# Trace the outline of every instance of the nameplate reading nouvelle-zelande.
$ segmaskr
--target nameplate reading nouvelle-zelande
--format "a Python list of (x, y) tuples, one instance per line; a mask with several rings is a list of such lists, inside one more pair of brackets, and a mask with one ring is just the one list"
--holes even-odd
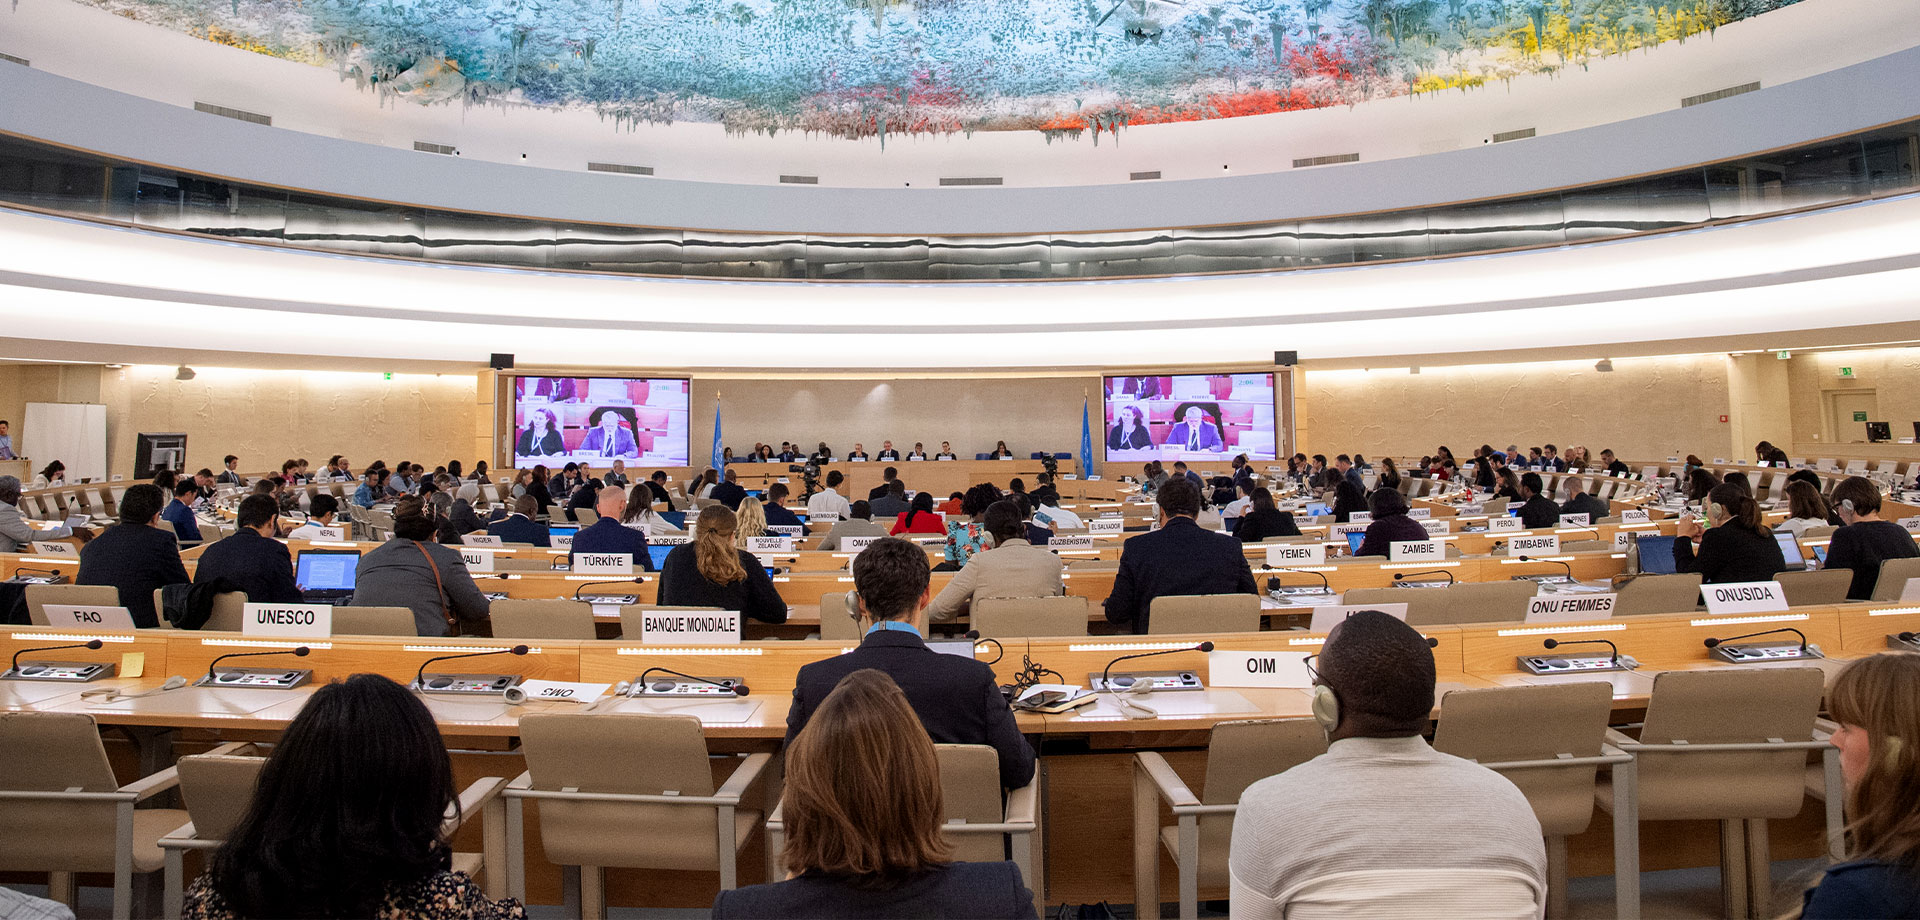
[(1309, 652), (1284, 651), (1215, 651), (1208, 654), (1209, 676), (1214, 687), (1305, 689), (1312, 686), (1312, 679), (1304, 662)]
[(649, 610), (642, 613), (642, 643), (648, 645), (690, 645), (735, 644), (740, 643), (741, 615), (739, 611), (683, 611)]
[(1512, 556), (1526, 555), (1531, 556), (1552, 555), (1560, 552), (1560, 542), (1558, 534), (1524, 534), (1508, 538), (1507, 555)]
[(1525, 623), (1558, 623), (1610, 618), (1613, 614), (1617, 597), (1615, 593), (1596, 593), (1568, 596), (1536, 596), (1530, 599)]
[(1276, 568), (1307, 566), (1319, 566), (1325, 564), (1326, 545), (1321, 543), (1304, 543), (1300, 544), (1281, 544), (1268, 546), (1266, 552), (1266, 564)]
[(1788, 610), (1788, 604), (1780, 584), (1776, 581), (1761, 582), (1729, 583), (1703, 585), (1702, 592), (1710, 616), (1767, 612), (1782, 612)]
[(571, 571), (575, 574), (598, 575), (632, 575), (634, 570), (634, 558), (632, 554), (622, 553), (574, 553)]
[(1445, 558), (1444, 545), (1441, 541), (1433, 540), (1421, 541), (1394, 541), (1389, 544), (1389, 562), (1428, 561), (1439, 561)]
[(242, 635), (293, 638), (328, 638), (331, 634), (332, 606), (321, 604), (295, 604), (247, 603), (243, 606)]
[(784, 553), (791, 552), (793, 548), (793, 541), (791, 537), (780, 535), (775, 536), (755, 536), (747, 538), (747, 548), (750, 553)]

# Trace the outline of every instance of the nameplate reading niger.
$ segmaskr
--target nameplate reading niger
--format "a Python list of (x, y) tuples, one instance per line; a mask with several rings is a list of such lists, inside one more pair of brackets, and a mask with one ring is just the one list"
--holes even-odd
[(243, 606), (243, 635), (308, 638), (325, 638), (331, 635), (332, 606), (309, 604), (274, 604), (248, 603)]
[(741, 640), (741, 614), (737, 611), (644, 611), (642, 619), (642, 643), (648, 645), (689, 645), (738, 644)]

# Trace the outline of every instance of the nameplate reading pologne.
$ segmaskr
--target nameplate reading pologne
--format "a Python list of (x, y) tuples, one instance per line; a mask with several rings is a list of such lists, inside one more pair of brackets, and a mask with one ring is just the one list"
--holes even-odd
[(1526, 530), (1523, 520), (1517, 517), (1507, 515), (1491, 516), (1488, 521), (1489, 532)]
[(68, 543), (33, 541), (30, 544), (32, 551), (35, 555), (77, 558), (79, 554), (77, 547)]
[(243, 607), (243, 635), (309, 638), (325, 638), (331, 635), (332, 605), (284, 604), (268, 604), (246, 603)]
[(1609, 618), (1613, 615), (1618, 594), (1610, 593), (1597, 593), (1562, 597), (1550, 596), (1536, 596), (1530, 599), (1525, 623), (1560, 623)]
[(1428, 519), (1432, 517), (1432, 509), (1428, 508), (1412, 508), (1407, 512), (1407, 516), (1411, 519)]
[(1120, 518), (1098, 518), (1087, 521), (1087, 526), (1090, 534), (1117, 534), (1123, 532), (1124, 526), (1124, 520)]
[(1431, 540), (1422, 541), (1394, 541), (1389, 544), (1389, 562), (1416, 561), (1437, 561), (1445, 558), (1444, 545), (1441, 541)]
[(1586, 513), (1577, 514), (1563, 514), (1558, 516), (1558, 524), (1562, 527), (1590, 527), (1590, 515)]
[(1783, 590), (1777, 581), (1712, 584), (1703, 587), (1702, 591), (1709, 615), (1714, 616), (1733, 614), (1786, 611), (1788, 606)]
[(1385, 604), (1353, 605), (1323, 605), (1312, 608), (1309, 631), (1319, 633), (1326, 633), (1331, 631), (1333, 627), (1354, 614), (1364, 611), (1379, 611), (1404, 622), (1407, 616), (1408, 603), (1390, 603)]
[(848, 536), (841, 539), (841, 546), (842, 550), (856, 555), (864, 550), (873, 543), (883, 537), (877, 536)]
[(463, 545), (478, 547), (504, 547), (504, 538), (494, 535), (468, 534), (462, 536)]
[(75, 628), (89, 630), (130, 631), (136, 628), (127, 608), (116, 606), (75, 606), (46, 604), (43, 608), (50, 626), (58, 628)]
[(463, 562), (470, 573), (491, 573), (495, 571), (493, 551), (483, 548), (476, 548), (464, 547), (459, 550)]
[(1620, 524), (1651, 524), (1650, 512), (1643, 510), (1625, 510), (1620, 513)]
[(1213, 686), (1220, 687), (1305, 689), (1314, 685), (1304, 661), (1310, 653), (1291, 651), (1216, 651), (1208, 654), (1209, 677)]
[(573, 682), (539, 680), (524, 680), (516, 687), (524, 693), (528, 702), (543, 700), (564, 702), (568, 701), (585, 703), (597, 699), (612, 686), (607, 683)]
[(783, 535), (750, 536), (747, 540), (747, 548), (749, 552), (758, 553), (784, 553), (791, 552), (793, 548), (793, 538)]
[(1557, 554), (1560, 550), (1560, 542), (1558, 534), (1544, 534), (1540, 535), (1526, 534), (1508, 538), (1507, 555), (1512, 556), (1528, 555), (1533, 556)]
[(1321, 543), (1306, 543), (1302, 544), (1284, 544), (1267, 546), (1266, 561), (1267, 565), (1278, 568), (1305, 566), (1317, 566), (1325, 564), (1326, 545)]
[(1367, 524), (1372, 522), (1372, 512), (1350, 512), (1349, 517), (1349, 523), (1358, 524)]
[(675, 611), (649, 610), (642, 613), (642, 643), (648, 645), (689, 645), (738, 644), (741, 640), (741, 614), (737, 611)]
[(1429, 518), (1420, 520), (1419, 523), (1425, 528), (1429, 535), (1443, 535), (1451, 532), (1451, 521), (1447, 519), (1435, 519)]
[(571, 571), (576, 574), (588, 574), (629, 575), (633, 573), (634, 555), (623, 553), (574, 553)]

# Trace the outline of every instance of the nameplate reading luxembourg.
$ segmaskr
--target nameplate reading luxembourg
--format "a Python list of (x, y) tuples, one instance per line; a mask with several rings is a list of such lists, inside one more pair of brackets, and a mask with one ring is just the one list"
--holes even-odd
[(1642, 509), (1637, 510), (1623, 510), (1620, 514), (1620, 523), (1628, 525), (1635, 524), (1651, 524), (1650, 512)]
[(127, 608), (116, 606), (76, 606), (47, 604), (42, 606), (51, 627), (74, 628), (89, 630), (131, 631), (136, 628)]
[(1326, 545), (1322, 543), (1305, 543), (1301, 544), (1284, 544), (1267, 546), (1266, 561), (1267, 565), (1277, 568), (1305, 566), (1319, 566), (1325, 564)]
[(1788, 606), (1783, 590), (1777, 581), (1762, 582), (1728, 583), (1706, 585), (1702, 588), (1709, 616), (1749, 613), (1787, 611)]
[(1093, 547), (1093, 539), (1091, 534), (1076, 534), (1064, 535), (1056, 534), (1049, 537), (1046, 545), (1051, 549), (1086, 549)]
[(1421, 541), (1394, 541), (1389, 544), (1389, 562), (1418, 561), (1437, 561), (1445, 558), (1444, 545), (1441, 541), (1433, 540)]
[(627, 553), (574, 553), (571, 571), (576, 574), (602, 575), (633, 575), (634, 556)]
[(656, 610), (643, 612), (641, 643), (648, 645), (700, 645), (740, 643), (741, 615), (739, 611), (673, 611)]
[(758, 553), (784, 553), (791, 552), (793, 543), (792, 538), (784, 535), (758, 536), (749, 537), (747, 541), (747, 548), (749, 552)]
[(1216, 651), (1208, 654), (1209, 677), (1213, 686), (1220, 687), (1305, 689), (1312, 686), (1312, 679), (1306, 668), (1305, 659), (1310, 653), (1293, 651)]
[(837, 511), (823, 510), (815, 512), (809, 512), (808, 521), (809, 525), (818, 524), (828, 524), (837, 523), (841, 517)]
[(1537, 596), (1530, 599), (1525, 623), (1560, 623), (1609, 618), (1613, 615), (1618, 594), (1610, 593), (1597, 593), (1572, 596)]
[(1509, 531), (1514, 531), (1526, 529), (1523, 521), (1516, 516), (1504, 515), (1493, 516), (1488, 519), (1488, 532)]
[(883, 538), (876, 536), (846, 536), (841, 541), (842, 550), (855, 555), (863, 551), (874, 542)]
[(35, 555), (77, 558), (79, 554), (76, 546), (67, 543), (55, 542), (32, 541), (30, 545), (32, 550)]
[(1558, 526), (1563, 527), (1590, 527), (1590, 515), (1586, 513), (1577, 514), (1563, 514), (1558, 516)]
[(309, 638), (328, 638), (331, 634), (332, 606), (320, 604), (277, 604), (245, 603), (243, 607), (242, 635)]
[(1124, 531), (1124, 520), (1120, 518), (1097, 518), (1086, 521), (1089, 534), (1117, 534)]
[(490, 549), (482, 548), (462, 547), (459, 551), (463, 561), (470, 573), (491, 573), (495, 571), (494, 560), (494, 554)]
[(484, 547), (504, 547), (504, 541), (502, 537), (494, 535), (466, 534), (462, 536), (462, 543), (467, 546)]
[(1429, 535), (1439, 535), (1451, 533), (1451, 521), (1447, 519), (1435, 519), (1429, 518), (1420, 520), (1419, 523), (1425, 528)]
[(1506, 555), (1513, 556), (1527, 555), (1532, 556), (1557, 554), (1560, 550), (1560, 542), (1558, 534), (1543, 534), (1537, 535), (1530, 534), (1509, 537)]

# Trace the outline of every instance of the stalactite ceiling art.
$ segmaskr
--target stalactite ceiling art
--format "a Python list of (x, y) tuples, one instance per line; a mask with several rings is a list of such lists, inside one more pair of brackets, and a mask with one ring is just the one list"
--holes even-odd
[(1072, 139), (1134, 125), (1203, 120), (1332, 106), (1409, 93), (1467, 91), (1511, 78), (1580, 68), (1593, 59), (1696, 36), (1797, 0), (82, 0), (122, 15), (255, 52), (333, 68), (372, 91), (406, 102), (589, 107), (617, 124), (719, 122), (735, 133), (797, 131), (860, 138), (903, 134), (1033, 130)]

